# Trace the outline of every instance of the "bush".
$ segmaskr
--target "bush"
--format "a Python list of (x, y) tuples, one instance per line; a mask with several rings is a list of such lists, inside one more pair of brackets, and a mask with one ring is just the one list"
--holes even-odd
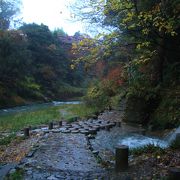
[(180, 119), (179, 121), (180, 113), (179, 109), (180, 105), (180, 87), (175, 87), (177, 88), (169, 88), (165, 90), (165, 89), (161, 92), (161, 96), (162, 100), (152, 116), (151, 124), (152, 124), (154, 128), (159, 129), (171, 128), (178, 127), (180, 124)]
[(106, 94), (107, 93), (103, 91), (100, 85), (96, 85), (98, 86), (91, 86), (88, 90), (86, 96), (85, 95), (84, 100), (87, 106), (95, 106), (99, 108), (99, 109), (103, 109), (110, 104), (109, 103), (110, 97)]
[(159, 155), (164, 153), (164, 149), (158, 146), (156, 146), (152, 144), (147, 144), (149, 145), (141, 146), (143, 147), (134, 148), (130, 150), (130, 155), (133, 155), (138, 156), (142, 154), (144, 154), (147, 153), (145, 154), (152, 153), (150, 154), (154, 153)]
[(175, 149), (180, 149), (180, 141), (178, 140), (174, 140), (172, 143), (171, 141), (170, 148)]

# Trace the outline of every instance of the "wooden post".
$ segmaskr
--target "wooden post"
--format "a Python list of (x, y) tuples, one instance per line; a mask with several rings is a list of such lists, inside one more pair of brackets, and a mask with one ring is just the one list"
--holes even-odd
[(53, 122), (50, 122), (49, 125), (49, 129), (53, 129)]
[(116, 147), (115, 162), (115, 168), (116, 172), (124, 171), (128, 169), (128, 155), (129, 147), (125, 145), (120, 145)]
[(169, 175), (168, 180), (179, 180), (180, 178), (180, 168), (178, 167), (173, 167), (169, 169)]
[(29, 128), (24, 128), (24, 135), (25, 137), (29, 137), (30, 136), (29, 132)]
[(179, 144), (180, 144), (180, 133), (178, 133), (177, 132), (175, 141)]
[(105, 128), (105, 130), (110, 131), (110, 126), (108, 124)]
[(62, 121), (59, 121), (59, 127), (63, 126), (62, 125)]

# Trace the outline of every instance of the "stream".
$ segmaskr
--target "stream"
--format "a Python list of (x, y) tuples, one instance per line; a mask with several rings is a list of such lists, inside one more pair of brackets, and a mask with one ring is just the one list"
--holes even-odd
[(44, 108), (56, 106), (68, 104), (79, 104), (82, 102), (78, 101), (51, 101), (53, 102), (45, 103), (37, 103), (29, 105), (19, 106), (11, 108), (1, 109), (0, 110), (0, 116), (5, 115), (16, 113), (28, 111), (32, 111), (42, 109)]
[[(162, 138), (149, 136), (148, 135), (144, 135), (143, 136), (141, 127), (135, 127), (131, 125), (123, 125), (119, 128), (112, 128), (112, 130), (108, 132), (106, 131), (99, 131), (95, 139), (96, 140), (92, 142), (97, 150), (100, 147), (104, 149), (108, 149), (112, 151), (113, 151), (118, 144), (121, 144), (129, 146), (129, 148), (134, 148), (143, 146), (149, 144), (154, 144), (155, 146), (159, 146), (163, 148), (165, 148), (169, 146), (170, 142), (171, 142), (176, 138), (176, 134), (180, 132), (180, 127), (173, 131), (167, 136)], [(45, 108), (50, 107), (68, 104), (79, 104), (82, 102), (78, 101), (65, 101), (67, 102), (59, 101), (51, 101), (53, 102), (37, 104), (22, 106), (20, 106), (12, 108), (4, 109), (0, 109), (0, 116), (2, 116), (15, 113), (23, 112), (32, 111)], [(111, 112), (108, 113), (104, 115), (108, 117), (106, 118), (108, 119), (109, 118), (107, 115), (111, 113)]]

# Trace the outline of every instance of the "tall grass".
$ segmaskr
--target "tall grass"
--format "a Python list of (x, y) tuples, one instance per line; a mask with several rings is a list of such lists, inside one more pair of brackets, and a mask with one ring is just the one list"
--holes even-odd
[(49, 107), (51, 108), (46, 108), (39, 110), (38, 110), (31, 112), (25, 112), (8, 115), (1, 116), (0, 119), (0, 131), (17, 131), (27, 126), (33, 126), (42, 124), (50, 122), (50, 121), (59, 119), (60, 117), (59, 107)]
[(24, 127), (31, 126), (35, 126), (48, 123), (48, 122), (52, 121), (56, 121), (60, 119), (68, 120), (69, 118), (76, 117), (85, 118), (97, 112), (98, 111), (96, 107), (88, 107), (83, 104), (77, 104), (75, 105), (64, 105), (53, 107), (44, 108), (39, 110), (28, 112), (23, 112), (9, 115), (5, 115), (0, 117), (0, 132), (4, 131), (15, 132), (24, 128)]

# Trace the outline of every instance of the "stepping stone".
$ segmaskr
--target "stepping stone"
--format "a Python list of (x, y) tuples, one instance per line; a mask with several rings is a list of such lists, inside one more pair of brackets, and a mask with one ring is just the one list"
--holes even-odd
[(89, 134), (89, 131), (85, 130), (81, 130), (80, 133), (87, 135)]
[(107, 125), (111, 128), (116, 125), (114, 123), (110, 123)]
[(95, 150), (91, 152), (94, 153), (92, 154), (98, 155), (99, 153), (100, 152)]
[(51, 131), (47, 130), (43, 130), (44, 134), (49, 133)]
[(96, 137), (94, 135), (90, 134), (86, 137), (88, 137), (88, 139), (94, 139)]
[(97, 134), (97, 130), (95, 129), (90, 129), (89, 132), (91, 134)]
[(89, 130), (90, 127), (83, 127), (84, 130)]
[(73, 131), (70, 132), (72, 133), (79, 133), (81, 131), (77, 130), (73, 130)]
[(100, 126), (93, 126), (92, 128), (97, 130), (98, 132), (100, 130)]
[(102, 125), (101, 124), (100, 129), (105, 129), (106, 125)]
[(50, 132), (56, 133), (60, 133), (62, 131), (58, 129), (54, 129)]
[(59, 128), (60, 132), (61, 131), (67, 130), (67, 128)]
[(60, 131), (63, 133), (70, 133), (71, 131), (67, 129), (67, 130)]

